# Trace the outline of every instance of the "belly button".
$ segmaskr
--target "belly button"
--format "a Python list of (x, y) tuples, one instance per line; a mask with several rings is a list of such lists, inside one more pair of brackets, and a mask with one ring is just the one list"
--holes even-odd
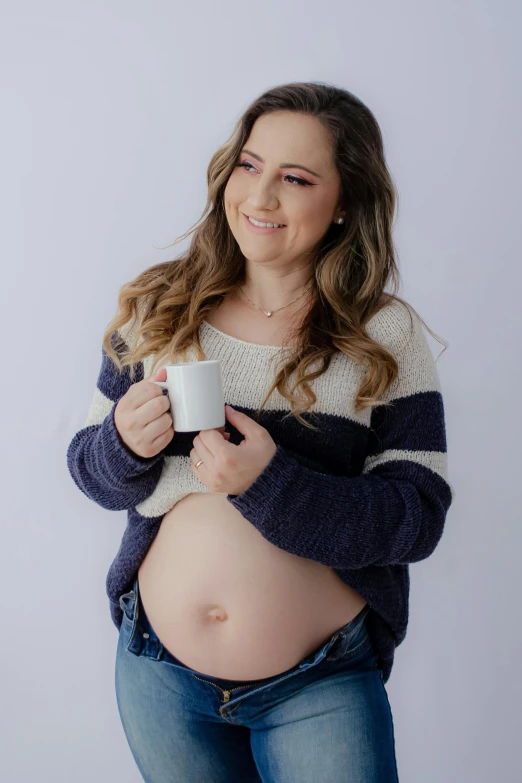
[(216, 607), (208, 611), (209, 617), (221, 621), (226, 620), (228, 616), (225, 610), (220, 607)]

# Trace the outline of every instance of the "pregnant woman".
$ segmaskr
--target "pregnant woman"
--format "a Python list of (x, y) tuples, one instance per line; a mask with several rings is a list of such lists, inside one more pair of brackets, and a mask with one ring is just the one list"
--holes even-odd
[[(101, 369), (85, 424), (73, 437), (67, 452), (68, 469), (80, 490), (106, 510), (127, 510), (127, 526), (106, 580), (112, 620), (119, 630), (115, 672), (117, 704), (128, 743), (145, 782), (189, 783), (391, 783), (398, 780), (392, 715), (385, 686), (392, 668), (395, 649), (404, 639), (408, 622), (409, 564), (429, 557), (441, 538), (453, 491), (448, 481), (444, 410), (438, 374), (418, 314), (396, 294), (399, 279), (391, 233), (397, 194), (385, 161), (380, 129), (371, 111), (350, 92), (320, 83), (292, 83), (268, 90), (251, 104), (209, 164), (207, 213), (195, 230), (189, 249), (176, 259), (150, 267), (120, 290), (117, 313), (104, 334)], [(176, 433), (167, 395), (151, 380), (165, 380), (165, 364), (214, 358), (221, 362), (227, 424), (219, 429)]]

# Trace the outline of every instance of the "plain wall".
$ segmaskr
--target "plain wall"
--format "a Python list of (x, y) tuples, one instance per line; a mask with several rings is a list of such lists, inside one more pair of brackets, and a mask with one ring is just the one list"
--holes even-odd
[[(141, 780), (121, 727), (113, 686), (117, 632), (110, 618), (104, 580), (126, 525), (126, 512), (108, 512), (82, 496), (66, 470), (66, 449), (74, 433), (82, 427), (100, 368), (102, 332), (114, 314), (119, 287), (146, 267), (178, 255), (188, 242), (164, 249), (198, 220), (205, 204), (207, 163), (250, 101), (268, 87), (290, 81), (327, 81), (351, 90), (374, 111), (384, 135), (388, 163), (400, 193), (395, 235), (404, 296), (449, 346), (437, 361), (445, 401), (450, 481), (456, 493), (439, 547), (429, 559), (411, 566), (410, 624), (386, 688), (392, 705), (400, 783), (520, 782), (520, 725), (522, 632), (519, 593), (521, 535), (520, 488), (520, 285), (521, 129), (520, 60), (521, 5), (513, 2), (294, 2), (255, 5), (91, 0), (83, 2), (3, 3), (0, 12), (2, 287), (2, 496), (0, 566), (2, 597), (0, 777), (10, 783), (106, 783)], [(428, 335), (436, 357), (444, 347)]]

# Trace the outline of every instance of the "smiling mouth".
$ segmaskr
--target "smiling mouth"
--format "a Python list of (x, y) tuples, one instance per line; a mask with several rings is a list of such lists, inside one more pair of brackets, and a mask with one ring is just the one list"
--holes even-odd
[[(245, 213), (243, 213), (247, 220), (252, 217), (252, 220), (256, 220), (257, 222), (264, 223), (273, 223), (274, 221), (261, 220), (256, 218), (252, 216), (250, 216)], [(276, 224), (280, 227), (286, 227), (286, 224), (282, 224), (276, 222)]]

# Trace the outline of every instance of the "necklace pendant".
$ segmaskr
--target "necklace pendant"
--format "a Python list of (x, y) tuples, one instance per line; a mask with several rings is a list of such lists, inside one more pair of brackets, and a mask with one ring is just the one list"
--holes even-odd
[(272, 312), (268, 311), (264, 311), (264, 314), (268, 317), (272, 315)]

